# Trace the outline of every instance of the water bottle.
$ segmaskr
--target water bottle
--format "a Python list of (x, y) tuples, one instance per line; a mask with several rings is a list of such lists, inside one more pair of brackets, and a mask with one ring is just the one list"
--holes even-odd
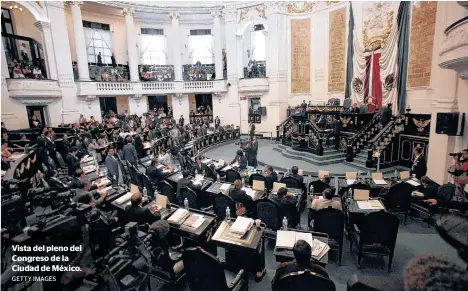
[(184, 208), (188, 210), (189, 208), (189, 203), (187, 198), (185, 198), (184, 201)]
[(284, 217), (282, 222), (283, 230), (284, 230), (286, 231), (288, 227), (288, 221), (286, 217)]
[(369, 178), (370, 180), (371, 174), (369, 170), (367, 173), (367, 178)]
[(145, 186), (143, 189), (143, 195), (146, 196), (147, 196), (147, 189)]
[(230, 215), (230, 209), (228, 205), (226, 208), (226, 217), (225, 215), (226, 220), (230, 220), (231, 216)]
[(398, 172), (396, 169), (394, 172), (394, 177), (397, 178), (398, 178)]

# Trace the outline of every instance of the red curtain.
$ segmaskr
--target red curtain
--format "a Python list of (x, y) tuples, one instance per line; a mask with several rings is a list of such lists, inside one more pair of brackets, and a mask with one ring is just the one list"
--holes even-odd
[(382, 83), (380, 77), (380, 65), (379, 61), (381, 54), (382, 53), (374, 53), (372, 57), (372, 75), (371, 94), (376, 102), (377, 108), (382, 108)]

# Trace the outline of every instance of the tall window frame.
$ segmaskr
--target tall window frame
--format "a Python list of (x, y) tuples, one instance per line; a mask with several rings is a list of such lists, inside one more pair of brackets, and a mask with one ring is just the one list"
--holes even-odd
[(189, 37), (189, 46), (190, 50), (189, 55), (192, 61), (192, 64), (196, 64), (198, 61), (202, 64), (214, 64), (213, 43), (213, 37), (210, 29), (199, 29), (197, 30), (191, 30)]
[(254, 34), (252, 48), (253, 54), (253, 59), (257, 61), (266, 61), (266, 38), (264, 30), (258, 30), (251, 32)]
[(162, 29), (141, 28), (140, 43), (140, 63), (147, 65), (166, 65), (167, 63), (166, 42), (166, 38)]
[(88, 62), (93, 63), (98, 63), (97, 57), (101, 52), (102, 62), (104, 64), (111, 64), (111, 58), (113, 51), (112, 33), (108, 24), (96, 23), (95, 22), (83, 21), (84, 31), (87, 50), (87, 58)]

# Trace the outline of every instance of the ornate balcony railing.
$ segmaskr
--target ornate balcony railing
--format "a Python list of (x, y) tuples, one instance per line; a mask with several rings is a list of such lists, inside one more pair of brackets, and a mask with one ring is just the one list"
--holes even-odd
[(269, 79), (265, 77), (261, 78), (244, 78), (239, 80), (238, 89), (239, 92), (248, 94), (251, 93), (257, 93), (255, 92), (261, 93), (269, 91)]
[(440, 61), (439, 66), (442, 68), (452, 69), (458, 72), (462, 79), (467, 80), (468, 78), (468, 15), (449, 26), (445, 31), (445, 38), (441, 47), (440, 54)]
[(132, 95), (137, 94), (177, 94), (202, 93), (219, 93), (227, 91), (225, 80), (216, 80), (214, 81), (200, 81), (178, 82), (77, 82), (78, 90), (78, 95), (83, 96), (91, 95), (98, 96)]
[(7, 79), (7, 86), (10, 98), (15, 98), (24, 104), (47, 104), (58, 98), (61, 98), (62, 92), (59, 86), (58, 81), (52, 80), (21, 79)]

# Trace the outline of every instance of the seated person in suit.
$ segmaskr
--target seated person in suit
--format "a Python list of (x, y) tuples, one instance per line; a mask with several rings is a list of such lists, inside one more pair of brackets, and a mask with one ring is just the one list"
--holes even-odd
[(277, 268), (275, 275), (272, 281), (272, 290), (277, 290), (277, 284), (279, 279), (283, 276), (290, 273), (296, 272), (303, 271), (307, 269), (324, 277), (329, 278), (328, 274), (325, 269), (318, 265), (311, 263), (311, 259), (312, 249), (310, 245), (306, 241), (302, 240), (298, 240), (295, 244), (293, 248), (293, 253), (295, 258), (293, 261), (281, 263)]
[(147, 207), (142, 207), (143, 200), (143, 196), (139, 193), (134, 193), (131, 198), (131, 204), (127, 206), (125, 210), (126, 220), (131, 221), (137, 222), (139, 224), (152, 223), (161, 219), (159, 212), (153, 212)]
[(158, 185), (160, 181), (161, 182), (163, 178), (163, 174), (161, 170), (158, 168), (159, 164), (158, 159), (156, 158), (152, 160), (146, 171), (146, 174), (151, 182), (152, 183), (155, 185)]
[[(90, 182), (86, 179), (86, 175), (83, 170), (84, 169), (79, 168), (75, 170), (75, 173), (74, 177), (70, 183), (69, 186), (71, 189), (78, 189), (82, 188), (83, 184), (85, 184), (88, 182)], [(97, 185), (93, 184), (92, 183), (90, 190), (95, 190), (97, 189)], [(100, 179), (96, 180), (99, 181)]]
[(207, 171), (206, 168), (207, 167), (206, 165), (202, 163), (202, 158), (198, 156), (195, 159), (195, 163), (193, 167), (194, 176), (195, 175), (205, 175)]
[(243, 190), (242, 189), (243, 185), (242, 180), (238, 179), (234, 181), (234, 187), (229, 190), (228, 196), (233, 199), (234, 202), (243, 204), (247, 210), (248, 213), (252, 214), (253, 208), (253, 200), (251, 196), (247, 195), (245, 191)]
[(94, 196), (95, 192), (90, 192), (91, 190), (91, 183), (88, 181), (86, 181), (81, 184), (79, 189), (77, 190), (76, 195), (73, 199), (76, 202), (90, 205), (93, 207), (99, 207), (104, 201), (108, 193), (105, 191), (100, 193), (100, 198), (97, 200), (94, 199)]
[(212, 181), (216, 181), (219, 180), (219, 176), (217, 172), (216, 171), (215, 165), (213, 163), (208, 166), (207, 167), (206, 174), (205, 172), (205, 177), (214, 180)]
[(58, 172), (55, 170), (50, 170), (47, 176), (48, 176), (47, 183), (48, 183), (50, 188), (59, 191), (67, 191), (69, 188), (69, 186), (62, 181), (56, 176), (58, 176)]
[(151, 224), (149, 232), (152, 234), (150, 242), (152, 247), (151, 254), (152, 262), (153, 266), (159, 267), (168, 272), (179, 274), (184, 268), (182, 260), (172, 260), (169, 254), (169, 242), (171, 239), (170, 226), (167, 221), (163, 220), (159, 220)]
[(291, 173), (287, 176), (292, 177), (296, 179), (300, 182), (300, 185), (302, 188), (303, 184), (303, 180), (304, 182), (303, 176), (298, 174), (299, 169), (298, 168), (297, 166), (293, 166), (291, 169)]
[(274, 172), (272, 166), (268, 165), (266, 166), (265, 167), (265, 176), (266, 180), (265, 187), (269, 190), (271, 190), (273, 188), (273, 184), (274, 182), (278, 182), (278, 177), (276, 172)]
[(330, 207), (331, 206), (332, 208), (342, 210), (342, 206), (340, 201), (338, 200), (333, 200), (333, 190), (329, 188), (328, 188), (323, 191), (322, 195), (322, 199), (319, 199), (315, 194), (312, 204), (312, 208), (317, 210)]
[(237, 150), (235, 158), (231, 161), (231, 165), (237, 162), (239, 166), (238, 167), (238, 171), (243, 170), (247, 168), (247, 163), (248, 163), (247, 159), (244, 154), (242, 150)]
[(422, 154), (422, 148), (420, 147), (414, 147), (413, 152), (414, 158), (412, 167), (410, 172), (411, 174), (416, 176), (417, 179), (421, 179), (421, 177), (426, 175), (427, 171), (427, 162), (425, 158)]
[(273, 201), (277, 202), (280, 206), (284, 215), (288, 221), (288, 227), (295, 228), (299, 220), (299, 212), (296, 203), (297, 201), (294, 196), (288, 195), (288, 189), (284, 187), (278, 188), (277, 194), (270, 194), (268, 198)]
[(331, 188), (330, 184), (331, 180), (329, 176), (325, 175), (318, 180), (313, 182), (312, 185), (314, 188), (314, 193), (321, 193), (326, 189), (327, 189)]
[(202, 185), (193, 183), (190, 177), (190, 172), (186, 170), (186, 171), (181, 172), (183, 177), (176, 183), (178, 184), (177, 191), (177, 197), (179, 201), (183, 201), (180, 192), (182, 188), (187, 187), (195, 191), (198, 190), (202, 189)]
[(424, 194), (424, 199), (434, 199), (437, 197), (437, 193), (439, 188), (430, 178), (426, 176), (422, 176), (420, 180), (423, 188), (418, 191)]

